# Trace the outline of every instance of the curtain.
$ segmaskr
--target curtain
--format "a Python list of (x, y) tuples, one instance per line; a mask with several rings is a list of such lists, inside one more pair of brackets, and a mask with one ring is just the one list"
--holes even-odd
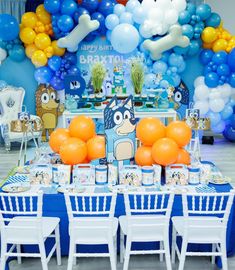
[(36, 9), (38, 5), (42, 4), (43, 2), (44, 4), (44, 0), (27, 0), (26, 3), (26, 4), (25, 8), (26, 12), (31, 12), (29, 11), (35, 12)]
[(18, 21), (19, 23), (21, 18), (21, 17), (24, 12), (25, 14), (25, 6), (26, 0), (0, 0), (0, 14), (5, 13), (13, 15)]

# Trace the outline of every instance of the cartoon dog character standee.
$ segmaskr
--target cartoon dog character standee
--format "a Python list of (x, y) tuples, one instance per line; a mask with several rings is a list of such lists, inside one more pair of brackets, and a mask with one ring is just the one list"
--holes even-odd
[(47, 140), (47, 136), (51, 134), (54, 129), (56, 128), (58, 121), (58, 116), (62, 115), (62, 114), (64, 110), (64, 106), (60, 104), (59, 100), (57, 98), (57, 92), (51, 86), (47, 86), (44, 84), (40, 84), (36, 92), (36, 112), (38, 116), (42, 119), (43, 124), (42, 141), (46, 141)]
[(136, 137), (135, 132), (136, 122), (134, 114), (133, 97), (129, 96), (125, 102), (118, 104), (118, 100), (116, 96), (114, 96), (106, 107), (104, 111), (104, 124), (106, 140), (106, 152), (107, 162), (111, 163), (118, 160), (118, 166), (120, 167), (124, 164), (130, 164), (130, 159), (134, 158), (135, 150), (135, 139)]

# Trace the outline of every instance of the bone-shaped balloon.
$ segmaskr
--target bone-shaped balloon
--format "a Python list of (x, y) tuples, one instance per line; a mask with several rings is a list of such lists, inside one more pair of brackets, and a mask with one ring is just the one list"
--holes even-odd
[(175, 47), (176, 46), (183, 47), (183, 48), (187, 47), (190, 43), (190, 41), (188, 37), (182, 35), (182, 30), (181, 26), (177, 25), (173, 25), (169, 30), (169, 34), (162, 38), (155, 41), (149, 40), (149, 39), (144, 42), (143, 45), (146, 50), (150, 51), (150, 55), (153, 60), (157, 60), (161, 58), (162, 57), (162, 53)]
[(97, 20), (91, 20), (90, 16), (86, 14), (79, 16), (79, 22), (77, 26), (65, 37), (59, 39), (58, 42), (58, 46), (62, 48), (67, 48), (67, 50), (71, 52), (75, 52), (78, 50), (78, 46), (81, 41), (90, 33), (98, 29), (100, 24)]

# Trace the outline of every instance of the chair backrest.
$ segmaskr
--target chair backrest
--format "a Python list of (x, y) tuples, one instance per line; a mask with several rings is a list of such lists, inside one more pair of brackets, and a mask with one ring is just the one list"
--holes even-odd
[(11, 86), (6, 87), (0, 91), (0, 124), (5, 124), (10, 123), (11, 120), (16, 120), (18, 116), (18, 113), (21, 112), (25, 93), (24, 89), (20, 87), (19, 88)]
[[(38, 218), (38, 221), (40, 221), (42, 216), (42, 196), (43, 196), (42, 192), (38, 192), (40, 193), (32, 194), (23, 194), (7, 193), (9, 194), (4, 193), (0, 193), (0, 227), (2, 231), (7, 230), (8, 225), (11, 220), (16, 217), (19, 217), (21, 221), (26, 221), (26, 217), (34, 217)], [(39, 226), (39, 222), (35, 222), (35, 226), (33, 226), (33, 228), (37, 228)], [(17, 229), (17, 225), (16, 228), (14, 229)], [(32, 225), (29, 226), (32, 227)]]
[[(209, 221), (211, 216), (211, 220), (216, 217), (221, 221), (218, 226), (222, 228), (226, 229), (227, 224), (234, 198), (234, 191), (224, 193), (183, 193), (182, 197), (183, 199), (183, 212), (186, 222), (188, 220), (192, 221), (186, 225), (189, 228), (199, 228), (201, 227), (206, 228), (206, 227), (210, 228), (211, 226)], [(203, 222), (205, 219), (206, 216), (208, 222)], [(201, 223), (195, 221), (195, 220), (200, 221), (201, 218)]]
[(96, 217), (104, 217), (113, 218), (114, 216), (115, 207), (116, 203), (116, 196), (118, 196), (114, 193), (85, 193), (79, 194), (69, 193), (65, 193), (65, 198), (68, 216), (69, 217), (69, 221), (72, 221), (77, 218)]

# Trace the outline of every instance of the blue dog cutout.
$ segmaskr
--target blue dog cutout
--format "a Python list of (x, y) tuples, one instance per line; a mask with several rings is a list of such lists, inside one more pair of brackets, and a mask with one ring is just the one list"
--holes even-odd
[(136, 122), (134, 112), (133, 96), (131, 94), (124, 103), (118, 103), (118, 100), (116, 96), (113, 97), (110, 102), (106, 107), (104, 111), (104, 124), (106, 140), (106, 152), (107, 162), (111, 163), (116, 160), (118, 162), (127, 160), (127, 164), (134, 156), (135, 152), (135, 132)]

